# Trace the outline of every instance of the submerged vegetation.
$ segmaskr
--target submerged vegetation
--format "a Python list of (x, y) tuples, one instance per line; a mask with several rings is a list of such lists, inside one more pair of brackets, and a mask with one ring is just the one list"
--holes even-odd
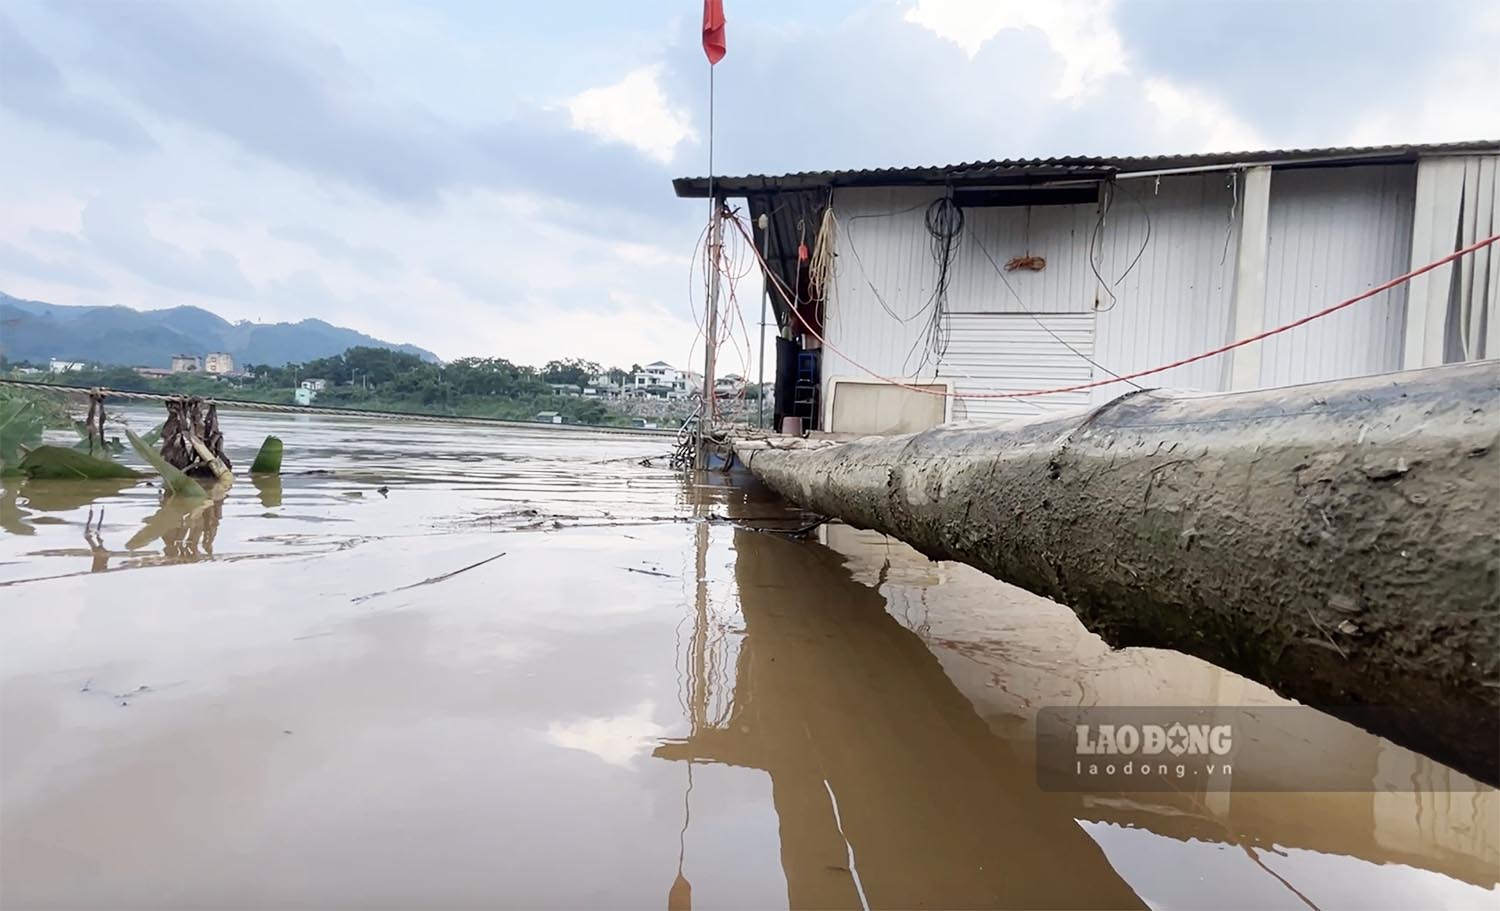
[(133, 432), (126, 430), (129, 440), (137, 455), (149, 464), (161, 475), (165, 489), (171, 494), (191, 499), (201, 499), (207, 496), (206, 492), (198, 482), (170, 463), (154, 448)]
[(26, 453), (40, 445), (43, 431), (47, 429), (60, 429), (74, 426), (74, 420), (65, 401), (57, 397), (31, 391), (0, 387), (0, 476), (21, 474), (21, 465)]

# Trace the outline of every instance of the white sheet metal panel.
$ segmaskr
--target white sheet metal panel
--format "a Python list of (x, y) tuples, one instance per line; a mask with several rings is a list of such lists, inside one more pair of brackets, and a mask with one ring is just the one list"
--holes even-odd
[[(918, 357), (911, 354), (926, 324), (917, 312), (929, 297), (935, 273), (923, 219), (925, 207), (937, 194), (928, 190), (838, 190), (833, 204), (840, 224), (836, 242), (835, 277), (826, 309), (826, 337), (845, 357), (826, 350), (822, 362), (823, 398), (829, 400), (829, 382), (833, 376), (865, 376), (854, 361), (884, 376), (915, 378)], [(934, 376), (930, 368), (921, 373), (925, 379)], [(809, 245), (816, 226), (809, 226)]]
[[(966, 210), (966, 231), (976, 234), (961, 245), (950, 284), (951, 313), (1091, 313), (1099, 306), (1092, 357), (1105, 368), (1120, 373), (1152, 367), (1226, 342), (1237, 225), (1231, 217), (1235, 190), (1230, 175), (1210, 174), (1121, 182), (1093, 246), (1102, 284), (1089, 264), (1091, 242), (1100, 214), (1096, 205), (1033, 207), (1018, 207)], [(916, 378), (925, 321), (918, 312), (930, 295), (935, 273), (924, 218), (927, 205), (942, 193), (931, 189), (847, 189), (836, 191), (834, 206), (840, 221), (834, 288), (828, 307), (829, 342), (869, 368), (888, 376)], [(1224, 365), (1216, 359), (1154, 376), (1153, 385), (1210, 390), (1223, 389)], [(1006, 275), (1020, 300), (1008, 292), (993, 267), (974, 246), (975, 238), (1002, 266), (1013, 256), (1032, 254), (1046, 257), (1048, 266), (1040, 273), (1013, 272)], [(823, 375), (857, 375), (858, 368), (828, 351)], [(1119, 383), (1093, 391), (1093, 401), (1107, 401), (1131, 388)], [(1084, 369), (1093, 366), (1070, 354)], [(920, 376), (933, 376), (930, 365)]]
[[(1282, 325), (1382, 283), (1409, 269), (1416, 170), (1411, 164), (1277, 171), (1271, 189), (1264, 329)], [(1401, 369), (1407, 288), (1401, 287), (1257, 344), (1262, 346), (1259, 385), (1278, 386), (1371, 374)]]
[[(1409, 286), (1403, 363), (1406, 367), (1426, 366), (1481, 357), (1500, 357), (1500, 250), (1489, 246), (1412, 280)], [(1419, 266), (1500, 231), (1500, 156), (1454, 156), (1424, 159), (1418, 164), (1410, 263)]]
[(1001, 393), (1058, 388), (1090, 382), (1094, 371), (1086, 359), (1093, 354), (1094, 320), (1093, 313), (1030, 315), (1007, 313), (953, 314), (948, 351), (938, 373), (952, 380), (956, 394), (952, 420), (1003, 420), (1088, 407), (1090, 397), (1087, 391), (1022, 398), (995, 398), (973, 397), (975, 393)]
[[(1099, 216), (1097, 204), (1023, 207), (978, 207), (965, 209), (964, 234), (955, 259), (949, 294), (950, 312), (1004, 313), (1092, 313), (1098, 293), (1097, 282), (1088, 263), (1088, 238)], [(1046, 260), (1045, 268), (1036, 272), (1026, 270), (998, 271), (984, 252), (1003, 268), (1014, 257), (1039, 256)]]
[[(1217, 347), (1228, 340), (1238, 229), (1239, 179), (1229, 173), (1121, 181), (1099, 243), (1103, 285), (1114, 297), (1103, 293), (1096, 325), (1096, 362), (1119, 375), (1151, 368)], [(1213, 358), (1141, 379), (1142, 385), (1209, 391), (1226, 389), (1227, 358)], [(1131, 390), (1130, 384), (1117, 383), (1092, 390), (1092, 400), (1099, 404)]]
[[(843, 190), (834, 199), (840, 226), (834, 288), (828, 305), (827, 338), (844, 356), (824, 351), (824, 400), (830, 401), (833, 376), (866, 377), (852, 361), (886, 376), (909, 379), (950, 378), (960, 392), (1011, 391), (1088, 382), (1093, 366), (1050, 336), (1022, 308), (1032, 309), (1050, 328), (1085, 356), (1093, 352), (1093, 278), (1087, 262), (1086, 236), (1098, 215), (1095, 206), (966, 209), (965, 233), (953, 264), (949, 287), (948, 350), (941, 363), (920, 366), (927, 324), (926, 304), (937, 276), (925, 223), (926, 208), (942, 194), (940, 190)], [(952, 419), (994, 419), (1075, 408), (1088, 403), (1086, 392), (1024, 400), (957, 399)], [(1014, 295), (974, 244), (980, 243), (1001, 266), (1013, 256), (1032, 254), (1047, 257), (1047, 268), (1037, 273), (1019, 271), (1006, 274)]]

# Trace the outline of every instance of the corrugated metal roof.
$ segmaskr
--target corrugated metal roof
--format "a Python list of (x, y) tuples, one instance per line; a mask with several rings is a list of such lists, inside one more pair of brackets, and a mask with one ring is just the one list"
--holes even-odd
[[(854, 170), (808, 171), (777, 175), (760, 174), (714, 178), (715, 191), (731, 198), (755, 193), (822, 188), (834, 186), (857, 187), (977, 185), (1075, 179), (1096, 179), (1116, 174), (1184, 168), (1269, 164), (1318, 164), (1387, 163), (1410, 161), (1424, 155), (1472, 152), (1500, 154), (1500, 139), (1448, 143), (1268, 150), (1145, 156), (1081, 156), (980, 161), (953, 164)], [(702, 198), (708, 196), (708, 177), (684, 177), (672, 181), (678, 197)]]

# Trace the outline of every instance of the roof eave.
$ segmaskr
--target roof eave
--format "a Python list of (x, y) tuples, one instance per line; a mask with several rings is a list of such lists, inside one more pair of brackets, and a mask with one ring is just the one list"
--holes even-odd
[[(1465, 142), (1309, 149), (1287, 149), (1179, 155), (996, 160), (940, 166), (805, 172), (776, 175), (751, 175), (713, 178), (713, 195), (740, 198), (748, 195), (850, 187), (1003, 186), (1073, 179), (1098, 180), (1133, 174), (1142, 176), (1179, 170), (1210, 171), (1269, 165), (1282, 168), (1411, 162), (1423, 156), (1458, 154), (1494, 154), (1500, 151), (1500, 142), (1491, 139)], [(675, 195), (685, 198), (707, 198), (710, 194), (710, 180), (706, 177), (686, 177), (673, 180)]]

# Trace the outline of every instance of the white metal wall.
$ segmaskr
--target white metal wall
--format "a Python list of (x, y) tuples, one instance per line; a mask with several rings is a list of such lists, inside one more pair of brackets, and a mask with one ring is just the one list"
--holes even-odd
[[(846, 189), (835, 192), (834, 207), (840, 223), (834, 286), (828, 306), (827, 337), (850, 358), (885, 376), (913, 378), (952, 377), (962, 392), (965, 372), (976, 380), (1020, 389), (1045, 372), (1060, 347), (1033, 319), (1081, 315), (1063, 334), (1099, 366), (1068, 352), (1070, 384), (1158, 366), (1229, 342), (1238, 229), (1239, 182), (1231, 172), (1120, 181), (1101, 225), (1098, 205), (970, 208), (949, 288), (950, 329), (964, 329), (963, 348), (949, 347), (948, 369), (918, 368), (926, 322), (922, 312), (936, 274), (924, 221), (925, 208), (942, 193), (932, 189)], [(1406, 271), (1409, 252), (1415, 167), (1406, 165), (1276, 171), (1272, 180), (1265, 327), (1276, 325)], [(1269, 386), (1399, 368), (1404, 296), (1397, 294), (1264, 343), (1261, 382)], [(1218, 357), (1155, 375), (1143, 385), (1216, 391), (1226, 388), (1228, 358)], [(978, 249), (981, 244), (1000, 265), (1021, 254), (1046, 257), (1046, 269), (999, 274)], [(955, 409), (955, 418), (1036, 412), (972, 400)], [(1029, 345), (1040, 361), (1029, 361), (1023, 374), (985, 367), (1015, 356), (1015, 345)], [(861, 371), (832, 352), (824, 352), (824, 377), (858, 375)], [(1087, 392), (1087, 401), (1105, 402), (1132, 387), (1117, 383)], [(965, 315), (1019, 314), (1008, 322), (972, 323)]]
[(826, 336), (829, 342), (848, 356), (846, 361), (830, 351), (823, 354), (824, 402), (829, 399), (828, 381), (831, 377), (861, 375), (853, 360), (885, 376), (931, 378), (932, 370), (917, 371), (919, 356), (912, 353), (924, 326), (923, 315), (917, 313), (930, 294), (935, 273), (923, 220), (925, 208), (937, 194), (924, 190), (842, 190), (835, 193), (834, 210), (839, 220), (835, 279), (826, 308)]
[[(1493, 246), (1477, 250), (1457, 262), (1416, 277), (1409, 285), (1403, 366), (1412, 368), (1482, 357), (1500, 358), (1500, 251)], [(1422, 160), (1417, 171), (1412, 236), (1411, 261), (1418, 266), (1500, 231), (1500, 155), (1481, 156), (1443, 156)]]
[[(1409, 268), (1416, 168), (1410, 164), (1276, 171), (1271, 181), (1264, 327), (1268, 329), (1294, 320), (1386, 281)], [(1401, 286), (1349, 308), (1261, 342), (1260, 386), (1279, 386), (1391, 371), (1401, 369), (1407, 289)]]
[[(1117, 373), (1149, 368), (1225, 342), (1237, 231), (1231, 212), (1234, 189), (1229, 175), (1211, 174), (1122, 182), (1101, 226), (1097, 205), (979, 208), (966, 210), (965, 232), (950, 281), (949, 308), (952, 313), (1097, 314), (1088, 353), (1098, 364)], [(918, 312), (930, 295), (935, 272), (924, 222), (926, 206), (941, 194), (933, 189), (838, 190), (833, 204), (840, 221), (836, 279), (828, 310), (828, 340), (850, 357), (887, 376), (916, 377), (926, 316)], [(1214, 390), (1222, 388), (1223, 364), (1211, 361), (1161, 374), (1155, 385)], [(1042, 255), (1048, 262), (1042, 272), (1014, 271), (1001, 278), (977, 245), (1002, 265), (1020, 255)], [(831, 352), (825, 354), (824, 376), (859, 373)], [(1092, 391), (1091, 401), (1105, 401), (1131, 388), (1120, 383)], [(1070, 355), (1096, 378), (1107, 376), (1075, 355)], [(1102, 283), (1088, 263), (1092, 245)], [(930, 365), (919, 375), (934, 376)]]
[(1007, 313), (957, 313), (952, 316), (950, 344), (938, 373), (952, 379), (956, 396), (953, 420), (999, 420), (1088, 407), (1090, 399), (1087, 391), (1021, 398), (983, 398), (971, 394), (1050, 389), (1086, 383), (1093, 377), (1093, 368), (1082, 356), (1093, 357), (1094, 315), (1089, 313), (1031, 315)]
[[(1120, 182), (1101, 238), (1102, 283), (1096, 333), (1096, 362), (1118, 375), (1159, 366), (1216, 347), (1227, 341), (1238, 235), (1238, 177), (1227, 172), (1160, 179), (1144, 178)], [(1211, 391), (1224, 389), (1226, 363), (1211, 358), (1141, 380), (1142, 385)], [(1099, 404), (1132, 389), (1128, 384), (1119, 383), (1092, 389), (1092, 400)]]

